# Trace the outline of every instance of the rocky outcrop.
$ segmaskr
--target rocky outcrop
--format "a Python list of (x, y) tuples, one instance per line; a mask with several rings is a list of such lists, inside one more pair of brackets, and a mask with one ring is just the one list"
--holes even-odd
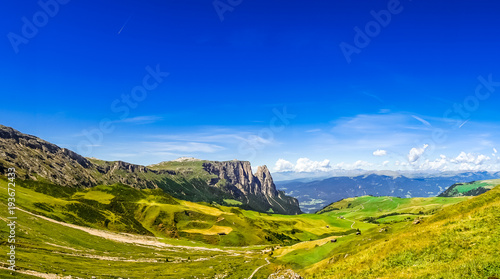
[(270, 211), (275, 213), (288, 214), (297, 214), (301, 213), (298, 202), (295, 198), (289, 197), (277, 190), (269, 170), (266, 166), (259, 166), (255, 175), (252, 172), (250, 162), (233, 160), (234, 161), (214, 162), (205, 162), (203, 165), (204, 170), (211, 174), (218, 176), (209, 183), (215, 187), (220, 187), (226, 191), (230, 191), (233, 196), (251, 203), (260, 208), (260, 211)]
[[(192, 176), (193, 169), (189, 166), (176, 170), (166, 167), (162, 167), (164, 163), (153, 165), (148, 167), (119, 161), (110, 162), (91, 158), (86, 158), (74, 152), (30, 135), (24, 134), (9, 127), (0, 125), (0, 173), (6, 175), (8, 168), (14, 167), (19, 178), (24, 179), (48, 181), (58, 185), (72, 187), (91, 187), (102, 184), (106, 185), (118, 183), (141, 189), (148, 188), (160, 188), (177, 198), (185, 199), (193, 201), (218, 202), (233, 198), (242, 202), (243, 208), (266, 212), (272, 212), (286, 214), (296, 214), (301, 213), (296, 199), (286, 196), (283, 192), (277, 191), (269, 171), (266, 166), (259, 167), (254, 176), (249, 162), (241, 161), (214, 162), (204, 161), (203, 167), (198, 170), (204, 173), (200, 176)], [(192, 158), (182, 158), (173, 162), (177, 164), (202, 164), (201, 160)]]
[(12, 128), (0, 125), (0, 171), (5, 174), (7, 168), (15, 167), (19, 177), (23, 179), (39, 180), (43, 179), (59, 185), (73, 187), (90, 187), (102, 184), (124, 183), (139, 188), (157, 188), (157, 182), (149, 181), (142, 179), (139, 175), (154, 172), (143, 166), (131, 164), (119, 161), (111, 162), (94, 163), (90, 160), (70, 150), (58, 146), (31, 135), (24, 134)]
[(234, 187), (235, 194), (240, 195), (257, 194), (261, 194), (274, 197), (278, 195), (278, 193), (272, 179), (270, 172), (266, 166), (259, 166), (255, 176), (252, 172), (250, 162), (233, 160), (234, 161), (214, 162), (207, 162), (202, 165), (208, 173), (217, 175), (219, 179), (212, 179), (211, 184), (215, 186), (222, 180), (225, 185), (230, 185)]

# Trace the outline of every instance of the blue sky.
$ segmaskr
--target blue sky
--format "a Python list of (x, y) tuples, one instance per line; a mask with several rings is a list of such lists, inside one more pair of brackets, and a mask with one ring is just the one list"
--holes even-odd
[(500, 116), (497, 112), (500, 92), (500, 19), (497, 12), (500, 4), (494, 1), (360, 1), (287, 1), (283, 3), (256, 0), (226, 1), (83, 1), (44, 0), (5, 3), (0, 19), (3, 36), (0, 45), (2, 55), (0, 89), (4, 96), (0, 112), (1, 123), (89, 156), (109, 160), (122, 160), (146, 165), (183, 156), (191, 156), (212, 160), (249, 159), (253, 165), (267, 164), (275, 171), (329, 171), (333, 169), (387, 169), (440, 170), (499, 169), (496, 151), (498, 146)]

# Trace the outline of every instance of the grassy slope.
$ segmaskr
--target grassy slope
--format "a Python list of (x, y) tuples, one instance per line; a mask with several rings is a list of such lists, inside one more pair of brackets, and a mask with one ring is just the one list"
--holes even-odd
[[(180, 278), (179, 276), (186, 278), (212, 278), (216, 275), (228, 274), (230, 278), (243, 278), (249, 275), (256, 268), (265, 263), (264, 259), (257, 254), (236, 253), (230, 253), (222, 251), (201, 251), (177, 248), (171, 248), (165, 249), (117, 242), (94, 236), (82, 231), (52, 223), (25, 213), (18, 210), (17, 215), (19, 222), (17, 230), (17, 247), (18, 269), (29, 270), (66, 276), (70, 275), (86, 278), (93, 276), (100, 278)], [(7, 251), (7, 244), (3, 242), (0, 245), (0, 253), (4, 256)], [(1, 225), (0, 230), (3, 236), (7, 234), (7, 226)], [(0, 204), (0, 210), (4, 212), (6, 208), (5, 204)], [(1, 278), (10, 278), (5, 275)], [(1, 223), (6, 223), (2, 218)], [(232, 261), (227, 261), (228, 256)], [(2, 264), (5, 259), (1, 259)]]
[[(234, 207), (218, 206), (175, 199), (159, 190), (139, 190), (120, 185), (102, 186), (79, 190), (35, 182), (18, 181), (17, 196), (17, 204), (22, 208), (53, 219), (77, 225), (109, 230), (185, 240), (192, 240), (211, 245), (238, 246), (273, 244), (291, 244), (306, 240), (317, 239), (328, 236), (350, 233), (350, 222), (312, 214), (293, 216), (261, 213), (243, 210)], [(6, 200), (6, 181), (0, 178), (0, 200)], [(222, 236), (216, 234), (220, 232), (227, 234)]]
[(442, 197), (446, 197), (469, 196), (475, 196), (490, 190), (500, 183), (500, 179), (495, 179), (491, 180), (476, 181), (467, 183), (459, 183), (455, 184), (450, 187), (445, 191), (438, 196)]
[[(459, 207), (484, 197), (483, 205), (495, 200), (488, 195), (498, 194), (498, 189), (479, 197), (405, 199), (367, 196), (342, 200), (331, 205), (320, 214), (286, 215), (274, 215), (243, 210), (238, 208), (197, 203), (175, 199), (159, 190), (139, 190), (120, 185), (100, 186), (84, 190), (71, 189), (38, 182), (19, 182), (16, 197), (19, 206), (30, 211), (69, 223), (108, 230), (154, 235), (169, 244), (190, 246), (221, 247), (221, 251), (192, 251), (184, 249), (159, 249), (115, 242), (97, 237), (18, 212), (21, 221), (18, 236), (20, 240), (19, 250), (20, 266), (25, 269), (87, 277), (92, 274), (108, 278), (115, 276), (138, 278), (156, 277), (177, 278), (187, 275), (209, 278), (227, 273), (229, 278), (244, 278), (259, 266), (265, 264), (265, 255), (251, 253), (267, 246), (256, 246), (237, 248), (223, 248), (229, 246), (273, 244), (272, 263), (259, 270), (254, 278), (264, 278), (278, 266), (292, 267), (311, 278), (383, 278), (393, 273), (399, 278), (408, 278), (408, 274), (415, 274), (427, 278), (427, 272), (436, 268), (445, 272), (450, 261), (457, 259), (463, 268), (460, 272), (479, 272), (483, 275), (497, 272), (497, 262), (480, 256), (480, 251), (487, 251), (486, 255), (493, 258), (499, 254), (489, 245), (498, 245), (499, 234), (490, 235), (487, 246), (480, 236), (488, 233), (498, 226), (498, 207), (487, 205), (482, 216), (481, 209), (473, 209), (480, 215), (458, 221), (454, 218), (473, 207)], [(0, 206), (5, 208), (6, 192), (6, 180), (0, 179)], [(104, 260), (83, 255), (86, 250), (94, 257), (111, 257), (115, 260)], [(414, 225), (410, 222), (416, 218), (424, 218), (424, 224)], [(467, 257), (475, 257), (479, 260), (473, 263), (467, 262)], [(231, 256), (231, 262), (226, 259), (235, 250), (243, 252)], [(6, 242), (0, 246), (0, 253), (6, 252)], [(361, 229), (362, 236), (353, 234), (354, 229)], [(461, 236), (461, 232), (470, 233), (469, 238)], [(452, 230), (446, 233), (439, 226)], [(88, 266), (96, 267), (90, 274)], [(447, 247), (439, 246), (444, 239)], [(463, 256), (456, 254), (464, 248)], [(6, 234), (6, 225), (0, 231)], [(293, 246), (277, 247), (276, 244)], [(228, 235), (216, 235), (221, 231)], [(476, 271), (483, 265), (485, 270)], [(334, 243), (329, 240), (334, 238), (338, 240)], [(466, 202), (450, 206), (461, 201)]]
[(436, 197), (426, 198), (408, 198), (386, 197), (362, 196), (363, 197), (349, 198), (331, 204), (318, 212), (318, 214), (324, 215), (336, 218), (342, 218), (358, 222), (353, 227), (361, 229), (370, 227), (363, 225), (358, 221), (364, 221), (376, 223), (390, 223), (396, 221), (403, 221), (407, 219), (413, 219), (417, 216), (424, 217), (428, 216), (447, 206), (469, 199), (471, 197), (441, 198)]
[(358, 237), (356, 243), (364, 248), (357, 251), (352, 249), (345, 252), (347, 256), (340, 254), (320, 262), (305, 272), (307, 278), (486, 278), (500, 275), (500, 214), (500, 186), (479, 196), (455, 205), (449, 206), (436, 214), (424, 220), (421, 224), (415, 225), (409, 222), (398, 228), (394, 226), (387, 232), (378, 232), (381, 230), (370, 230)]
[[(351, 228), (362, 231), (362, 237), (352, 234), (339, 237), (335, 243), (330, 242), (328, 238), (317, 241), (304, 242), (293, 246), (279, 249), (273, 255), (279, 263), (291, 265), (294, 269), (303, 269), (327, 258), (335, 257), (339, 258), (349, 254), (356, 253), (368, 248), (372, 242), (359, 242), (360, 238), (368, 238), (375, 240), (401, 230), (409, 225), (415, 218), (426, 218), (448, 206), (471, 198), (470, 197), (452, 198), (418, 198), (406, 199), (390, 197), (382, 197), (364, 196), (355, 198), (348, 198), (332, 204), (320, 211), (318, 216), (328, 216), (331, 220), (348, 221)], [(385, 233), (378, 233), (382, 228)]]

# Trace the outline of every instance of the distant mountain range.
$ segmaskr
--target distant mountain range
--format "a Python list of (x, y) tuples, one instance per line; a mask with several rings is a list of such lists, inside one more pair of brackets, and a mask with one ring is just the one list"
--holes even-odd
[(329, 204), (346, 198), (367, 195), (379, 196), (412, 197), (431, 197), (436, 196), (444, 191), (453, 184), (469, 182), (479, 180), (484, 180), (500, 178), (500, 172), (470, 172), (456, 173), (450, 172), (438, 174), (409, 174), (403, 175), (396, 172), (384, 172), (385, 174), (368, 173), (363, 175), (333, 177), (311, 181), (307, 178), (285, 181), (280, 181), (276, 182), (278, 188), (285, 191), (290, 195), (298, 199), (300, 203), (301, 209), (305, 212), (314, 212), (319, 210)]
[(62, 187), (85, 188), (101, 185), (122, 184), (138, 189), (154, 189), (159, 188), (174, 197), (189, 201), (215, 203), (223, 205), (230, 205), (261, 212), (271, 212), (285, 214), (301, 214), (297, 199), (288, 196), (282, 191), (277, 190), (267, 166), (259, 167), (254, 175), (249, 162), (236, 160), (223, 162), (206, 161), (195, 159), (187, 159), (165, 162), (149, 166), (142, 166), (119, 161), (105, 161), (93, 158), (86, 158), (70, 150), (58, 146), (31, 135), (24, 134), (12, 128), (0, 125), (0, 174), (6, 175), (8, 168), (15, 167), (19, 179), (40, 181), (58, 185)]

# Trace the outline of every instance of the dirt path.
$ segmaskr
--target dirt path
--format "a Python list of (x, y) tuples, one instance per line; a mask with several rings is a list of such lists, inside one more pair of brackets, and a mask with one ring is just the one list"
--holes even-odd
[(269, 260), (267, 259), (269, 258), (264, 259), (266, 260), (267, 264), (265, 264), (261, 266), (260, 266), (254, 270), (252, 274), (247, 278), (250, 279), (255, 275), (256, 272), (257, 274), (258, 270), (265, 266), (270, 264)]
[[(31, 270), (16, 270), (16, 273), (19, 273), (28, 275), (41, 278), (48, 279), (70, 279), (74, 277), (68, 276), (60, 276), (56, 274), (47, 273), (43, 273)], [(1, 266), (0, 265), (0, 269), (10, 270), (8, 268)]]
[(19, 210), (36, 217), (64, 226), (83, 231), (92, 235), (115, 241), (125, 243), (150, 246), (160, 248), (174, 248), (194, 250), (203, 251), (213, 251), (227, 253), (231, 253), (235, 254), (240, 252), (237, 251), (229, 250), (223, 250), (219, 248), (195, 247), (188, 246), (167, 244), (159, 241), (156, 237), (145, 236), (122, 233), (118, 233), (110, 232), (98, 229), (90, 228), (66, 223), (55, 220), (44, 216), (38, 215), (22, 209), (20, 208), (16, 208)]

